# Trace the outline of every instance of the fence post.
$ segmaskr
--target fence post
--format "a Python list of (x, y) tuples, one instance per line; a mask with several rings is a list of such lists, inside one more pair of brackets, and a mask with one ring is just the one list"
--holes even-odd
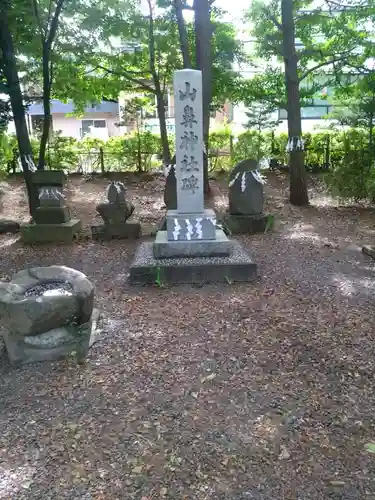
[(326, 136), (326, 140), (325, 157), (324, 166), (326, 170), (329, 170), (330, 164), (330, 136), (328, 135)]
[(99, 155), (100, 163), (101, 173), (104, 174), (105, 172), (104, 155), (103, 147), (100, 147), (99, 151)]

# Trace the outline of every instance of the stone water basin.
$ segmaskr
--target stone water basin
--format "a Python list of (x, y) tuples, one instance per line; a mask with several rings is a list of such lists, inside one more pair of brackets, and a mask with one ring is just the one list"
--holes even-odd
[(94, 286), (82, 272), (63, 266), (51, 266), (26, 269), (16, 274), (10, 282), (0, 284), (0, 314), (2, 330), (7, 351), (11, 362), (26, 362), (56, 359), (69, 355), (73, 349), (80, 350), (84, 357), (92, 341), (91, 336), (93, 327), (97, 328), (99, 313), (93, 309), (94, 299)]

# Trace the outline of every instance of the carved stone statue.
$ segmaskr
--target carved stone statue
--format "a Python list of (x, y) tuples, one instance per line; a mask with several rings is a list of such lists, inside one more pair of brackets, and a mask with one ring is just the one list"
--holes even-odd
[(134, 205), (131, 203), (126, 201), (126, 188), (122, 182), (111, 182), (108, 188), (107, 197), (108, 201), (97, 205), (96, 209), (102, 218), (105, 224), (125, 222), (132, 214), (134, 210)]
[(91, 226), (93, 238), (98, 239), (127, 238), (138, 238), (141, 229), (139, 221), (128, 221), (134, 211), (134, 205), (130, 202), (126, 200), (126, 189), (123, 183), (112, 181), (108, 188), (107, 195), (107, 201), (97, 205), (96, 210), (103, 219), (104, 224)]

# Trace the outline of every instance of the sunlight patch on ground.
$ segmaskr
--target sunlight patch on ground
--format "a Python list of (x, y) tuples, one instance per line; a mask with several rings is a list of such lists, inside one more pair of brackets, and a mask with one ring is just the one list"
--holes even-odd
[(4, 499), (17, 498), (13, 495), (21, 490), (25, 490), (29, 489), (32, 484), (32, 479), (35, 473), (35, 469), (31, 467), (25, 467), (27, 466), (14, 469), (7, 469), (3, 467), (0, 467), (0, 499)]
[(298, 223), (291, 228), (286, 232), (290, 233), (286, 235), (286, 239), (297, 240), (309, 240), (318, 242), (322, 241), (320, 235), (313, 231), (314, 227), (309, 224), (304, 224)]
[(359, 294), (361, 289), (366, 289), (370, 290), (375, 288), (374, 280), (365, 278), (363, 279), (358, 278), (356, 279), (349, 279), (342, 275), (338, 276), (333, 278), (334, 287), (335, 285), (343, 295), (348, 297)]
[(310, 203), (312, 207), (328, 207), (326, 206), (334, 207), (338, 207), (342, 204), (338, 201), (338, 199), (326, 194), (323, 195), (317, 195), (319, 196), (313, 198)]
[(6, 239), (2, 239), (4, 240), (0, 241), (0, 248), (3, 248), (8, 247), (14, 244), (19, 238), (19, 236), (12, 236), (14, 237), (9, 237)]
[(215, 208), (220, 211), (224, 211), (226, 210), (228, 205), (228, 201), (226, 196), (220, 195), (222, 196), (215, 196)]

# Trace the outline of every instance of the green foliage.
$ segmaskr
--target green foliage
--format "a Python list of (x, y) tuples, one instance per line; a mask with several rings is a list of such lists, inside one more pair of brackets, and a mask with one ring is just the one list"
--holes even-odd
[(354, 128), (331, 136), (331, 170), (325, 175), (325, 181), (331, 193), (342, 198), (352, 198), (356, 200), (365, 199), (375, 200), (375, 183), (374, 160), (373, 155), (368, 148), (367, 135), (365, 130)]
[(152, 161), (160, 152), (160, 137), (147, 131), (139, 134), (135, 133), (120, 137), (112, 137), (107, 141), (104, 149), (105, 151), (106, 170), (124, 170), (136, 168), (140, 171), (147, 171), (153, 166)]

